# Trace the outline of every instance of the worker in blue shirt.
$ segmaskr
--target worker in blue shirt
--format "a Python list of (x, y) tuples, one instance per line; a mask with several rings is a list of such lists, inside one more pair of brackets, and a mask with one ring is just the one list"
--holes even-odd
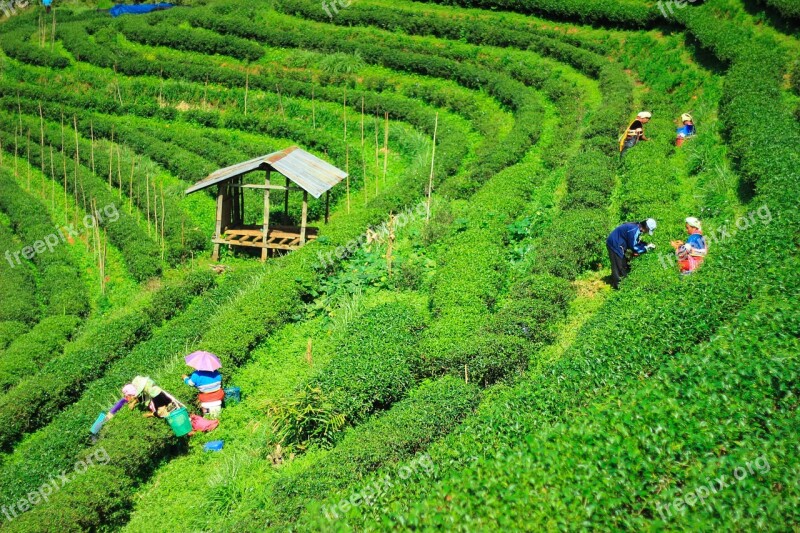
[(620, 280), (629, 273), (629, 264), (624, 252), (631, 250), (634, 255), (640, 255), (655, 248), (655, 244), (645, 244), (640, 241), (641, 234), (645, 232), (652, 235), (656, 227), (656, 220), (650, 218), (641, 222), (625, 223), (614, 229), (608, 237), (606, 243), (611, 264), (612, 276), (612, 285), (614, 289), (618, 289)]

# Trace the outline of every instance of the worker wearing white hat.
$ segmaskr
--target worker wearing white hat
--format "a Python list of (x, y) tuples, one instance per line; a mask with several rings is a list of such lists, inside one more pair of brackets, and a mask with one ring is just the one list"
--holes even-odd
[(636, 119), (633, 120), (620, 139), (620, 157), (622, 158), (628, 150), (637, 144), (641, 140), (645, 141), (649, 140), (644, 133), (643, 126), (650, 121), (652, 114), (647, 111), (638, 112)]
[(612, 285), (614, 289), (618, 289), (620, 280), (626, 276), (630, 270), (629, 263), (626, 253), (629, 249), (635, 257), (655, 249), (655, 244), (645, 244), (639, 239), (644, 232), (652, 235), (657, 226), (656, 222), (652, 217), (644, 221), (623, 224), (614, 229), (608, 237), (606, 243), (612, 270)]
[(689, 274), (695, 271), (703, 261), (708, 252), (707, 244), (702, 233), (702, 225), (699, 219), (692, 217), (685, 218), (685, 226), (689, 236), (685, 242), (677, 240), (670, 242), (675, 250), (681, 274)]
[(695, 127), (693, 123), (693, 118), (689, 113), (685, 113), (681, 115), (680, 119), (683, 125), (677, 129), (676, 146), (680, 148), (683, 144), (685, 139), (694, 135), (695, 133)]

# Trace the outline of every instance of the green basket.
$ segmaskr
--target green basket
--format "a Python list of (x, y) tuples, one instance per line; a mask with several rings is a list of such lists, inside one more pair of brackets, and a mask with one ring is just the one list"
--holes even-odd
[(181, 407), (170, 413), (166, 418), (174, 434), (179, 437), (187, 435), (192, 429), (191, 421), (187, 410), (185, 407)]

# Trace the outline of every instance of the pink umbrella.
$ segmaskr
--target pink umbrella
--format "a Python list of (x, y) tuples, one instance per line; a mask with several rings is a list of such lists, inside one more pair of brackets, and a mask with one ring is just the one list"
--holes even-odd
[(197, 370), (206, 371), (213, 371), (218, 369), (222, 366), (217, 356), (209, 352), (203, 351), (196, 351), (186, 356), (185, 361), (187, 365)]

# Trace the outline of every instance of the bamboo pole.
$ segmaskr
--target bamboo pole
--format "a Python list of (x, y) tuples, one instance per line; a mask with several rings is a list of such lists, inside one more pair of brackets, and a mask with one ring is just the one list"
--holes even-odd
[(135, 154), (132, 158), (131, 167), (131, 172), (129, 180), (129, 214), (132, 214), (133, 210), (133, 182), (136, 160)]
[(41, 156), (42, 154), (41, 161), (41, 171), (44, 175), (45, 170), (44, 169), (44, 130), (43, 115), (41, 101), (39, 101), (40, 126), (40, 142)]
[(157, 187), (155, 182), (152, 183), (153, 195), (153, 212), (154, 232), (156, 240), (158, 242), (159, 230), (158, 200)]
[(19, 131), (17, 126), (15, 126), (14, 149), (14, 173), (16, 179), (18, 176), (18, 135)]
[(121, 155), (120, 146), (118, 145), (116, 146), (117, 158), (117, 167), (118, 189), (120, 198), (123, 198), (122, 185), (121, 162)]
[[(79, 152), (79, 142), (77, 124), (77, 116), (73, 115), (74, 128), (75, 142), (75, 158), (74, 179), (75, 191), (76, 205), (78, 200), (77, 194), (78, 184), (79, 165), (80, 163)], [(86, 209), (85, 198), (84, 196), (84, 202), (83, 204), (84, 210)]]
[(152, 234), (151, 233), (150, 222), (150, 207), (149, 184), (149, 171), (146, 175), (146, 185), (145, 190), (147, 199), (146, 202), (147, 223), (148, 231), (148, 235)]
[(378, 178), (379, 174), (379, 154), (380, 150), (379, 145), (379, 124), (377, 111), (374, 118), (375, 147), (375, 174), (374, 172), (375, 180), (375, 194), (377, 198), (379, 191), (379, 182)]
[(27, 160), (26, 172), (27, 182), (27, 188), (30, 192), (31, 185), (30, 180), (31, 182), (30, 165), (30, 139), (31, 133), (29, 128), (27, 131), (26, 158)]
[(385, 112), (384, 140), (384, 154), (383, 177), (383, 181), (384, 187), (386, 184), (386, 180), (388, 164), (388, 152), (389, 130), (389, 116), (388, 112)]
[(436, 144), (436, 139), (438, 128), (438, 111), (435, 117), (435, 124), (433, 136), (431, 165), (427, 196), (426, 217), (426, 221), (430, 221), (432, 191), (433, 187)]
[(390, 279), (392, 276), (392, 265), (393, 257), (392, 255), (395, 238), (394, 227), (395, 217), (393, 213), (390, 213), (388, 230), (389, 230), (387, 245), (386, 259), (387, 263), (387, 274)]
[(55, 206), (55, 187), (54, 164), (54, 160), (53, 149), (52, 144), (49, 145), (50, 151), (50, 156), (51, 178), (51, 195), (52, 209), (54, 212)]
[(343, 117), (344, 141), (346, 154), (345, 163), (345, 170), (347, 175), (346, 180), (346, 203), (347, 213), (350, 214), (350, 188), (349, 165), (349, 146), (347, 142), (348, 138), (347, 133), (347, 123), (346, 108), (347, 110), (346, 98), (347, 94), (345, 85), (343, 95)]
[(312, 340), (310, 337), (307, 342), (306, 357), (306, 361), (309, 366), (309, 367), (313, 367), (313, 361), (312, 344)]
[(94, 141), (95, 143), (93, 132), (93, 121), (90, 121), (90, 135), (91, 157), (91, 162), (92, 174), (96, 175), (95, 167), (94, 146)]
[(109, 188), (113, 188), (112, 182), (113, 162), (113, 154), (114, 132), (114, 127), (112, 124), (111, 138), (109, 148), (109, 167), (108, 182)]
[(52, 22), (51, 43), (51, 51), (55, 50), (54, 49), (54, 45), (56, 32), (56, 24), (55, 9), (53, 9), (52, 12)]
[(165, 207), (165, 203), (163, 187), (163, 183), (160, 184), (161, 202), (161, 243), (162, 251), (161, 258), (164, 262), (165, 254), (165, 222), (166, 216)]
[(248, 105), (249, 82), (249, 69), (247, 69), (246, 74), (246, 83), (244, 99), (244, 113), (245, 117), (247, 115)]
[(285, 120), (285, 110), (282, 101), (282, 95), (279, 87), (276, 83), (276, 88), (279, 100), (279, 108), (282, 116)]
[(315, 105), (315, 88), (316, 87), (312, 86), (312, 124), (313, 130), (316, 130), (316, 124)]
[(366, 207), (368, 199), (367, 178), (365, 152), (364, 113), (364, 98), (362, 95), (361, 102), (361, 118), (360, 122), (361, 132), (361, 152), (362, 168), (362, 172), (364, 195), (364, 203)]

